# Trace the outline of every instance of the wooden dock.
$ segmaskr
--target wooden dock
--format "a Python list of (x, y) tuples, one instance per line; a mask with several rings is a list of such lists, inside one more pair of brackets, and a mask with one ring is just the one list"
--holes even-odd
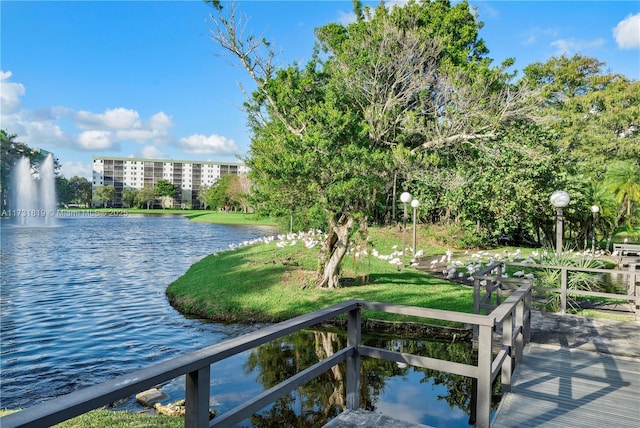
[(565, 347), (553, 347), (546, 345), (529, 344), (526, 348), (523, 363), (516, 368), (512, 380), (512, 390), (503, 399), (493, 419), (491, 426), (495, 428), (514, 427), (594, 427), (619, 428), (640, 427), (640, 359), (588, 351)]

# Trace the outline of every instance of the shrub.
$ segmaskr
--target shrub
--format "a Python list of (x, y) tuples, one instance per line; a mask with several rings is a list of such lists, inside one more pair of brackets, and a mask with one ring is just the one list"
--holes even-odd
[[(539, 263), (544, 265), (600, 269), (604, 268), (604, 262), (589, 256), (577, 255), (573, 253), (567, 252), (558, 255), (551, 251), (544, 253)], [(569, 270), (567, 274), (567, 290), (600, 291), (604, 283), (601, 277), (593, 273), (587, 272)], [(561, 288), (561, 269), (557, 268), (545, 268), (536, 273), (535, 286), (550, 288)], [(548, 297), (544, 303), (548, 310), (557, 311), (560, 309), (560, 303), (561, 295), (558, 293), (547, 293)], [(568, 293), (567, 300), (568, 307), (574, 310), (579, 307), (578, 302)]]

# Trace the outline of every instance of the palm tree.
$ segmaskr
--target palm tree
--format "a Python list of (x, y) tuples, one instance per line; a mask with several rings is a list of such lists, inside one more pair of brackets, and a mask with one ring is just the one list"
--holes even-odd
[[(604, 237), (608, 229), (615, 231), (615, 222), (618, 212), (618, 205), (614, 196), (602, 180), (592, 178), (588, 181), (588, 185), (585, 189), (585, 197), (587, 202), (592, 206), (596, 206), (600, 209), (598, 214), (594, 219), (595, 225), (594, 235), (598, 228)], [(585, 220), (586, 224), (592, 223), (592, 214), (590, 210), (587, 213), (588, 218)], [(607, 245), (607, 249), (612, 235), (609, 233)], [(585, 239), (587, 239), (585, 231)]]
[(622, 218), (626, 215), (626, 220), (630, 226), (632, 223), (632, 215), (633, 211), (632, 206), (636, 203), (640, 202), (640, 167), (637, 163), (630, 161), (615, 161), (607, 170), (605, 174), (605, 184), (607, 188), (614, 196), (619, 206), (618, 214), (615, 222), (612, 226), (609, 241), (615, 230), (619, 225)]

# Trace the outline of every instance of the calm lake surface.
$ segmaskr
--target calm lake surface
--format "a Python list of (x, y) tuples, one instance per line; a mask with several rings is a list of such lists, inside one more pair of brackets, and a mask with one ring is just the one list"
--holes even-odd
[[(165, 296), (165, 288), (203, 256), (228, 248), (230, 244), (278, 233), (274, 228), (257, 226), (232, 226), (195, 223), (178, 216), (87, 217), (59, 218), (56, 227), (37, 228), (17, 227), (2, 220), (0, 311), (1, 315), (0, 348), (0, 408), (22, 408), (248, 332), (260, 326), (224, 325), (185, 317), (170, 306)], [(372, 408), (386, 414), (402, 415), (403, 419), (443, 427), (468, 427), (468, 415), (458, 407), (450, 408), (449, 398), (437, 399), (460, 393), (459, 401), (464, 399), (464, 386), (447, 387), (449, 378), (434, 383), (426, 373), (408, 367), (401, 370), (385, 361), (378, 369), (382, 374), (370, 384)], [(316, 332), (307, 332), (298, 337), (292, 337), (277, 344), (246, 352), (212, 366), (211, 405), (220, 411), (228, 410), (263, 391), (267, 368), (277, 359), (286, 357), (287, 349), (318, 340)], [(171, 401), (183, 398), (183, 383), (182, 379), (162, 387)], [(135, 402), (130, 400), (120, 406), (132, 410), (140, 410)], [(328, 342), (342, 341), (339, 335), (332, 335)], [(288, 400), (294, 404), (303, 399), (293, 397)], [(284, 425), (304, 425), (298, 420)], [(278, 413), (276, 404), (267, 412)], [(278, 362), (275, 367), (283, 367), (287, 362)]]

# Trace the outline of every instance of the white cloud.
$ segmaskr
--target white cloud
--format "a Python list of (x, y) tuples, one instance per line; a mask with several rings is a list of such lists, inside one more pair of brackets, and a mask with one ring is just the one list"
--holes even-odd
[[(104, 147), (117, 147), (114, 143), (130, 141), (142, 144), (152, 140), (156, 144), (168, 144), (169, 137), (168, 129), (172, 127), (172, 119), (163, 112), (156, 113), (147, 120), (142, 120), (139, 113), (135, 110), (123, 108), (108, 109), (103, 113), (98, 114), (86, 111), (65, 112), (75, 120), (78, 127), (92, 132), (91, 136), (100, 136), (99, 141), (104, 143)], [(105, 135), (97, 131), (103, 131), (109, 133), (109, 141), (113, 144), (107, 144)], [(80, 146), (85, 150), (85, 143), (79, 139)], [(98, 143), (98, 148), (102, 145)]]
[(75, 176), (84, 177), (91, 181), (92, 179), (92, 164), (86, 164), (79, 161), (77, 162), (69, 161), (67, 162), (61, 162), (61, 167), (60, 169), (62, 174), (65, 178), (69, 179)]
[[(357, 22), (357, 18), (355, 12), (352, 11), (348, 12), (341, 11), (338, 11), (338, 16), (336, 20), (338, 23), (344, 26)], [(387, 0), (385, 2), (385, 6), (389, 11), (396, 7), (405, 7), (409, 2), (409, 0)], [(371, 8), (371, 13), (374, 14), (376, 9), (378, 5), (374, 4), (372, 5), (367, 5)], [(363, 12), (366, 7), (367, 6), (363, 5)]]
[(385, 6), (390, 10), (394, 7), (402, 7), (406, 6), (409, 1), (407, 0), (390, 0), (385, 2)]
[(628, 16), (614, 27), (613, 32), (614, 37), (619, 48), (624, 49), (629, 49), (640, 48), (640, 13)]
[(19, 136), (21, 141), (33, 147), (62, 148), (74, 148), (85, 151), (119, 150), (121, 142), (130, 141), (143, 144), (151, 141), (156, 145), (166, 145), (171, 143), (168, 131), (172, 126), (171, 117), (162, 112), (155, 113), (147, 120), (142, 120), (139, 113), (135, 110), (121, 107), (106, 110), (102, 113), (79, 111), (63, 106), (46, 107), (33, 111), (20, 109), (20, 99), (26, 92), (24, 85), (9, 81), (12, 76), (11, 71), (0, 71), (1, 122), (3, 128)]
[[(500, 16), (500, 11), (488, 2), (480, 2), (480, 3), (472, 7), (472, 12), (477, 22), (480, 16), (485, 17), (496, 17)], [(482, 13), (479, 12), (480, 9), (482, 9)]]
[[(54, 151), (59, 148), (77, 150), (85, 152), (120, 151), (122, 144), (135, 143), (142, 145), (139, 151), (143, 157), (158, 158), (167, 158), (167, 154), (161, 151), (162, 146), (175, 146), (188, 154), (205, 155), (236, 155), (241, 151), (233, 140), (219, 135), (207, 135), (194, 134), (176, 141), (169, 132), (173, 126), (172, 117), (161, 111), (143, 118), (137, 110), (123, 107), (111, 108), (99, 113), (62, 106), (49, 106), (33, 111), (22, 109), (19, 101), (26, 91), (22, 84), (10, 82), (13, 73), (1, 71), (0, 76), (2, 83), (2, 126), (10, 132), (18, 135), (21, 141), (34, 147), (41, 147)], [(138, 149), (129, 149), (130, 153)]]
[(78, 137), (77, 144), (79, 149), (83, 150), (92, 151), (113, 150), (117, 150), (120, 148), (116, 140), (115, 142), (112, 132), (100, 130), (83, 131)]
[(206, 154), (229, 155), (236, 154), (239, 150), (235, 142), (232, 140), (222, 136), (216, 135), (205, 136), (200, 134), (195, 134), (181, 139), (180, 138), (179, 147), (186, 152), (192, 154)]
[(173, 126), (171, 118), (163, 112), (159, 112), (152, 116), (149, 121), (149, 127), (153, 129), (163, 129), (165, 130), (170, 128)]
[(115, 132), (115, 139), (119, 141), (133, 141), (143, 143), (147, 141), (161, 136), (163, 132), (152, 129), (127, 129), (125, 130), (120, 130)]
[(584, 49), (602, 47), (606, 42), (602, 39), (597, 39), (589, 41), (584, 40), (570, 39), (559, 39), (550, 43), (550, 45), (556, 49), (556, 55), (566, 55), (568, 56), (581, 51)]
[(143, 158), (156, 159), (160, 159), (165, 158), (167, 157), (165, 153), (161, 152), (156, 146), (150, 145), (146, 145), (141, 151), (141, 155)]
[(0, 69), (0, 111), (2, 112), (2, 116), (13, 114), (18, 110), (20, 103), (20, 97), (24, 95), (26, 92), (24, 85), (7, 81), (12, 77), (12, 72), (9, 71), (5, 72)]
[(338, 18), (337, 20), (341, 25), (346, 26), (352, 23), (355, 23), (357, 20), (356, 16), (354, 12), (349, 12), (349, 13), (341, 11), (339, 11), (338, 14)]
[(17, 121), (13, 123), (11, 127), (12, 131), (20, 136), (20, 140), (31, 147), (39, 147), (44, 145), (56, 147), (68, 147), (72, 138), (63, 131), (58, 124), (51, 120), (33, 121), (20, 117)]
[(520, 37), (524, 45), (529, 45), (533, 44), (538, 41), (542, 37), (554, 37), (558, 34), (557, 30), (550, 28), (540, 28), (536, 27), (531, 29), (524, 33)]
[(86, 111), (78, 111), (75, 115), (77, 126), (83, 129), (96, 130), (123, 130), (141, 127), (140, 117), (137, 111), (123, 108), (117, 108), (115, 109), (107, 109), (104, 113), (98, 114)]

